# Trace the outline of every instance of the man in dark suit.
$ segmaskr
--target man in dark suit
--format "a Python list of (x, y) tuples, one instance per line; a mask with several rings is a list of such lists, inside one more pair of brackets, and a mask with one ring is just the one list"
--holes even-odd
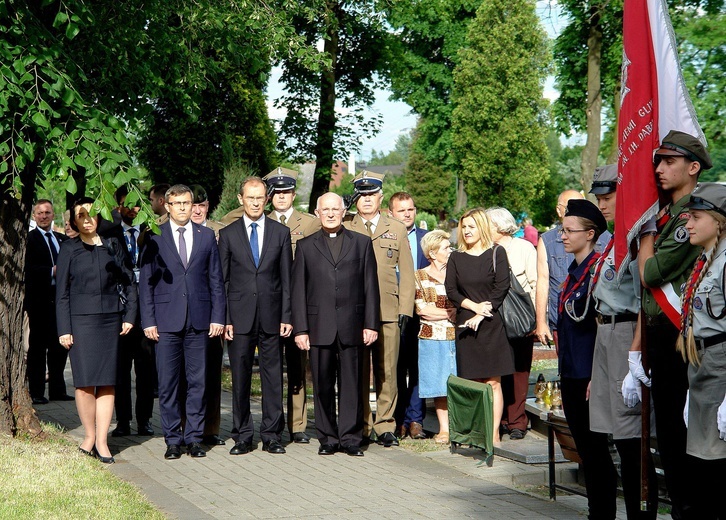
[(254, 430), (250, 409), (250, 389), (255, 348), (258, 348), (262, 393), (262, 418), (260, 430), (264, 451), (275, 454), (285, 454), (285, 449), (280, 442), (285, 423), (282, 400), (282, 345), (280, 339), (291, 335), (290, 282), (292, 259), (291, 239), (288, 227), (265, 217), (264, 210), (267, 199), (267, 187), (259, 177), (249, 177), (242, 184), (238, 198), (244, 212), (242, 217), (220, 231), (219, 245), (228, 303), (225, 337), (230, 343), (228, 348), (233, 384), (233, 423), (232, 434), (235, 444), (229, 453), (233, 455), (247, 454), (251, 449)]
[[(191, 222), (192, 192), (186, 185), (174, 185), (166, 192), (166, 208), (169, 213), (169, 221), (160, 226), (161, 234), (148, 237), (144, 245), (139, 284), (141, 307), (141, 321), (146, 337), (157, 342), (156, 356), (159, 384), (159, 404), (167, 449), (164, 458), (177, 460), (181, 455), (181, 442), (185, 443), (191, 457), (203, 457), (207, 454), (200, 443), (203, 434), (205, 409), (204, 394), (206, 367), (206, 352), (208, 337), (215, 337), (223, 333), (226, 310), (223, 278), (215, 236), (212, 230)], [(186, 423), (182, 432), (178, 391), (182, 363), (184, 363), (188, 390), (186, 404)]]
[[(414, 439), (425, 439), (426, 435), (423, 430), (423, 423), (426, 413), (426, 400), (419, 397), (418, 384), (419, 377), (418, 368), (418, 336), (420, 324), (420, 318), (414, 314), (401, 331), (400, 347), (397, 368), (398, 400), (395, 415), (397, 427), (397, 436), (403, 438), (409, 435)], [(405, 192), (396, 192), (390, 198), (388, 204), (388, 216), (398, 219), (406, 226), (409, 245), (413, 257), (414, 271), (429, 266), (429, 260), (423, 253), (420, 243), (427, 230), (416, 227), (416, 207), (412, 196)]]
[(49, 400), (73, 400), (72, 396), (67, 395), (64, 374), (68, 351), (59, 344), (56, 330), (55, 285), (56, 263), (61, 243), (66, 239), (65, 235), (52, 231), (54, 215), (53, 203), (46, 199), (40, 199), (33, 208), (33, 216), (38, 226), (28, 233), (25, 269), (25, 286), (26, 292), (24, 302), (29, 321), (29, 347), (27, 355), (27, 374), (32, 402), (36, 405), (49, 403), (45, 397), (46, 359), (49, 379)]
[[(360, 379), (363, 362), (364, 345), (369, 346), (377, 340), (380, 326), (380, 300), (375, 253), (369, 237), (346, 229), (341, 225), (344, 209), (342, 197), (332, 193), (327, 193), (318, 199), (316, 214), (321, 220), (323, 229), (298, 242), (293, 269), (292, 301), (295, 342), (300, 350), (309, 350), (314, 387), (315, 423), (320, 446), (318, 454), (331, 455), (340, 449), (351, 456), (362, 456), (363, 414)], [(339, 395), (339, 412), (336, 422), (336, 382)]]

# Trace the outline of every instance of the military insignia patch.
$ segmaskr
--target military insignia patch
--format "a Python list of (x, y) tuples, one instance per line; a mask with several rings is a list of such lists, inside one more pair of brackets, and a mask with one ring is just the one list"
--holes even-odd
[(382, 234), (381, 237), (382, 239), (386, 239), (397, 240), (397, 233), (385, 232), (387, 233)]
[(689, 233), (685, 226), (679, 226), (675, 231), (673, 236), (675, 241), (678, 243), (683, 243), (689, 240)]
[(696, 296), (693, 301), (693, 305), (695, 309), (700, 311), (703, 307), (703, 303), (700, 297)]
[(615, 272), (612, 268), (608, 268), (603, 275), (606, 280), (611, 281), (615, 278)]
[(678, 219), (687, 220), (689, 220), (691, 215), (690, 214), (689, 212), (684, 212), (678, 215)]
[(393, 257), (393, 253), (392, 249), (388, 249), (387, 253), (387, 257), (390, 258), (392, 258)]

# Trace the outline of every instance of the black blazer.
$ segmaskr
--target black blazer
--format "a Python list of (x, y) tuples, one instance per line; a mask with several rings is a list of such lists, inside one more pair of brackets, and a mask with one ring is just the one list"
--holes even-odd
[(363, 329), (379, 330), (380, 326), (380, 299), (377, 274), (377, 265), (370, 237), (342, 228), (339, 232), (343, 241), (338, 262), (334, 262), (327, 245), (322, 230), (297, 242), (296, 255), (293, 264), (292, 291), (293, 334), (309, 334), (311, 345), (331, 345), (338, 334), (341, 342), (346, 345), (363, 345)]
[(266, 217), (264, 223), (264, 233), (259, 266), (255, 268), (251, 248), (245, 227), (245, 219), (241, 218), (219, 231), (219, 249), (227, 295), (227, 324), (233, 325), (235, 334), (248, 334), (253, 327), (255, 316), (258, 316), (263, 331), (268, 334), (275, 334), (279, 333), (281, 323), (292, 324), (291, 301), (291, 284), (292, 252), (290, 232), (286, 226)]
[[(52, 284), (52, 270), (53, 264), (51, 254), (43, 231), (39, 228), (35, 228), (28, 233), (25, 263), (25, 302), (26, 310), (31, 313), (36, 310), (46, 311), (48, 306), (53, 304), (55, 297), (55, 288)], [(60, 245), (67, 240), (67, 236), (53, 231), (55, 237)]]
[[(114, 238), (102, 240), (103, 245), (90, 250), (83, 243), (79, 237), (64, 242), (59, 254), (56, 277), (56, 311), (58, 336), (72, 333), (72, 316), (98, 314), (121, 313), (123, 322), (135, 324), (138, 310), (137, 294), (132, 271), (128, 269), (124, 263), (125, 258), (124, 247)], [(117, 282), (123, 285), (127, 299), (126, 305), (121, 304), (117, 286)]]

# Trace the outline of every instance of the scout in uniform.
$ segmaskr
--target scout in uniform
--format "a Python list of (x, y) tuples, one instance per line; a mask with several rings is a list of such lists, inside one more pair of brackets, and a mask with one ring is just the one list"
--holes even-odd
[[(616, 277), (614, 235), (608, 243), (594, 269), (591, 281), (596, 313), (597, 327), (589, 400), (590, 428), (593, 432), (612, 435), (621, 461), (621, 476), (628, 519), (655, 519), (657, 512), (657, 489), (654, 465), (649, 466), (649, 507), (647, 512), (640, 511), (641, 409), (636, 389), (626, 393), (623, 383), (624, 378), (630, 382), (629, 388), (635, 389), (634, 381), (629, 371), (629, 357), (634, 358), (640, 367), (640, 336), (638, 318), (640, 307), (640, 286), (637, 259), (632, 260), (620, 280)], [(596, 168), (590, 193), (596, 196), (598, 205), (606, 220), (614, 222), (616, 205), (617, 165), (609, 165)], [(632, 400), (626, 403), (623, 399), (627, 394)], [(638, 351), (628, 352), (636, 347)], [(649, 386), (650, 381), (643, 375)]]
[[(672, 518), (681, 518), (688, 514), (690, 504), (686, 493), (688, 477), (685, 471), (686, 445), (686, 429), (681, 417), (688, 387), (686, 364), (675, 348), (681, 320), (679, 300), (689, 276), (692, 267), (700, 252), (700, 248), (690, 244), (687, 224), (690, 216), (686, 207), (701, 171), (713, 167), (709, 155), (702, 143), (696, 138), (683, 132), (673, 130), (666, 135), (654, 157), (656, 180), (669, 203), (659, 212), (655, 234), (642, 236), (639, 254), (639, 269), (643, 287), (642, 305), (646, 318), (646, 345), (651, 372), (651, 389), (656, 421), (656, 435), (667, 488), (672, 504)], [(635, 367), (640, 373), (641, 367)]]
[[(321, 228), (321, 220), (309, 214), (297, 211), (293, 206), (296, 195), (295, 191), (298, 172), (294, 170), (278, 167), (263, 178), (268, 188), (273, 209), (266, 216), (271, 219), (281, 223), (290, 229), (293, 258), (295, 254), (297, 241), (314, 233)], [(283, 340), (286, 358), (288, 391), (287, 396), (287, 416), (288, 430), (293, 442), (307, 444), (310, 439), (306, 432), (307, 425), (306, 380), (306, 374), (308, 362), (308, 351), (298, 349), (292, 336)]]
[(677, 345), (688, 365), (689, 395), (684, 413), (687, 424), (687, 457), (686, 474), (693, 485), (689, 493), (689, 503), (693, 509), (692, 518), (707, 519), (724, 518), (725, 508), (720, 494), (726, 487), (726, 354), (726, 304), (725, 277), (726, 263), (726, 186), (715, 183), (701, 183), (694, 191), (687, 205), (691, 215), (687, 225), (692, 245), (703, 247), (704, 251), (697, 261), (683, 295), (681, 334)]
[[(388, 447), (399, 444), (394, 432), (396, 425), (394, 414), (397, 403), (397, 368), (400, 340), (400, 332), (413, 314), (415, 289), (413, 260), (407, 236), (407, 230), (404, 224), (380, 212), (383, 178), (382, 174), (362, 171), (353, 180), (356, 193), (359, 197), (356, 203), (357, 215), (344, 217), (344, 225), (347, 229), (370, 236), (373, 244), (377, 265), (382, 327), (377, 341), (369, 347), (365, 347), (361, 381), (364, 406), (364, 421), (363, 436), (368, 436), (375, 432), (379, 444)], [(370, 375), (370, 358), (373, 354), (373, 373), (375, 380), (377, 410), (374, 424), (369, 401)]]

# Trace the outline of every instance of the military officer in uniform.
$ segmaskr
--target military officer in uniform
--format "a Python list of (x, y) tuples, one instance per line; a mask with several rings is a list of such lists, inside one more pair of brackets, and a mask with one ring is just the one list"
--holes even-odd
[[(395, 446), (399, 444), (394, 432), (396, 427), (394, 414), (397, 404), (397, 364), (399, 355), (400, 333), (413, 313), (415, 292), (414, 269), (406, 226), (401, 222), (381, 213), (383, 175), (365, 171), (356, 176), (353, 181), (358, 198), (356, 203), (357, 215), (347, 216), (344, 222), (345, 228), (371, 237), (377, 264), (377, 271), (380, 295), (381, 332), (374, 344), (365, 347), (361, 381), (364, 406), (364, 438), (374, 432), (377, 437), (377, 442), (385, 447)], [(377, 411), (374, 424), (369, 401), (366, 397), (370, 387), (370, 357), (372, 353), (373, 359), (373, 373), (375, 381)]]
[[(686, 226), (690, 217), (686, 205), (702, 171), (712, 167), (710, 156), (699, 139), (683, 132), (672, 130), (663, 139), (654, 156), (656, 181), (669, 203), (659, 212), (654, 233), (642, 237), (639, 255), (639, 269), (643, 287), (642, 306), (646, 316), (646, 348), (651, 371), (651, 388), (657, 427), (656, 434), (668, 492), (672, 502), (672, 518), (687, 518), (691, 507), (686, 493), (688, 476), (685, 470), (686, 460), (686, 428), (682, 419), (688, 385), (686, 364), (675, 348), (680, 326), (680, 311), (678, 301), (701, 248), (689, 243), (689, 232)], [(629, 367), (635, 379), (641, 379), (643, 368), (635, 364)]]
[[(278, 167), (263, 178), (268, 188), (273, 209), (266, 216), (271, 219), (281, 223), (289, 228), (291, 237), (293, 258), (295, 254), (297, 241), (312, 234), (321, 229), (321, 221), (310, 214), (298, 212), (293, 206), (298, 172), (290, 169)], [(286, 338), (282, 338), (284, 344), (287, 369), (287, 424), (291, 439), (294, 443), (309, 444), (310, 438), (306, 432), (307, 427), (306, 376), (308, 361), (308, 351), (299, 349), (295, 344), (293, 336)]]

